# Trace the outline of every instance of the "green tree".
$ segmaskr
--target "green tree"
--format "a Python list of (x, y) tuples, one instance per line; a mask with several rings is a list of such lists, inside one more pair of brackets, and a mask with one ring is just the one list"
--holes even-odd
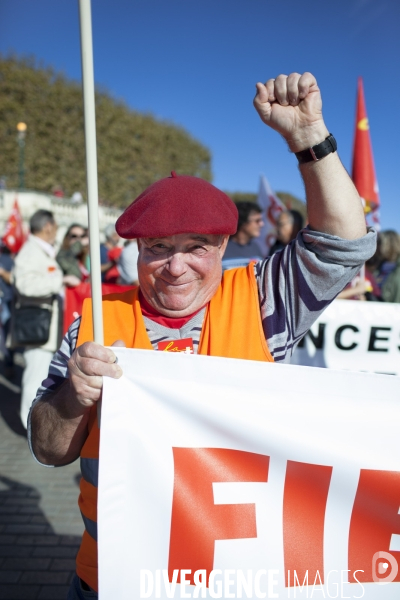
[[(37, 65), (34, 58), (0, 57), (0, 176), (6, 176), (8, 188), (18, 187), (18, 151), (16, 125), (21, 121), (27, 124), (25, 155), (25, 187), (50, 193), (55, 186), (61, 186), (67, 196), (78, 190), (85, 194), (86, 182), (82, 95), (81, 86), (49, 68)], [(171, 170), (212, 180), (210, 151), (193, 138), (182, 128), (171, 123), (157, 120), (149, 114), (142, 114), (128, 108), (124, 103), (116, 101), (106, 91), (96, 91), (96, 113), (99, 191), (100, 198), (107, 204), (122, 207), (126, 206), (149, 185), (159, 178), (168, 176)]]

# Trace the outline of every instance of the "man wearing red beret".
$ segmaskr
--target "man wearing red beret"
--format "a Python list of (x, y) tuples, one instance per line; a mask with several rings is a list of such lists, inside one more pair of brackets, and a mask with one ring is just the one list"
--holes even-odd
[[(298, 159), (307, 194), (309, 225), (283, 251), (261, 262), (222, 273), (221, 262), (229, 235), (236, 232), (237, 209), (228, 197), (210, 184), (197, 178), (173, 174), (146, 189), (117, 221), (116, 230), (122, 238), (138, 238), (139, 252), (138, 266), (139, 288), (127, 293), (106, 297), (103, 302), (105, 344), (160, 350), (172, 347), (194, 353), (264, 361), (289, 362), (291, 354), (314, 320), (356, 274), (364, 262), (374, 253), (376, 237), (373, 231), (367, 233), (360, 199), (336, 152), (336, 141), (324, 125), (320, 92), (315, 78), (309, 73), (293, 74), (258, 83), (254, 105), (264, 123), (281, 134)], [(91, 342), (91, 308), (88, 302), (81, 318), (72, 325), (50, 367), (48, 378), (39, 390), (30, 413), (30, 445), (36, 459), (45, 465), (64, 465), (81, 456), (82, 481), (79, 503), (86, 528), (77, 560), (77, 574), (68, 598), (97, 597), (97, 508), (98, 430), (96, 405), (101, 396), (102, 376), (118, 378), (123, 374), (111, 350)]]

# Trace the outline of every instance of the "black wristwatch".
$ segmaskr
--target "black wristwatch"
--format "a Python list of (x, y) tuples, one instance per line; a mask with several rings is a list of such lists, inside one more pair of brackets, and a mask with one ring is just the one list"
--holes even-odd
[(331, 153), (336, 152), (337, 148), (337, 143), (335, 139), (332, 134), (328, 134), (330, 135), (322, 142), (312, 147), (296, 153), (295, 154), (300, 164), (301, 164), (313, 161), (318, 161), (326, 156)]

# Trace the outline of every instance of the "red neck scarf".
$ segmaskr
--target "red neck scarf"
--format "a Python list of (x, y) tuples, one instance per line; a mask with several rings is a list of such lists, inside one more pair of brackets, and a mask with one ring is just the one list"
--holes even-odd
[(180, 329), (198, 313), (202, 310), (202, 307), (193, 313), (189, 315), (182, 317), (168, 317), (159, 313), (159, 312), (150, 305), (144, 297), (141, 291), (139, 291), (139, 301), (141, 309), (142, 314), (146, 317), (155, 322), (167, 328)]

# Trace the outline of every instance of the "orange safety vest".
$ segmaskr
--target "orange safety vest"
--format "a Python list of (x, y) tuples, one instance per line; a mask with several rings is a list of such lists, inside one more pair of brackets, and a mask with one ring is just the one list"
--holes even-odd
[[(218, 290), (207, 306), (199, 344), (198, 354), (272, 362), (273, 361), (266, 342), (261, 320), (258, 293), (252, 262), (248, 267), (229, 270), (225, 272)], [(85, 530), (77, 557), (77, 575), (94, 589), (98, 590), (97, 557), (97, 484), (99, 449), (99, 428), (97, 422), (97, 411), (95, 405), (90, 412), (88, 427), (89, 433), (81, 452), (81, 464), (82, 476), (80, 487), (79, 505), (85, 525)], [(117, 340), (123, 340), (128, 348), (153, 350), (147, 334), (140, 306), (138, 294), (140, 289), (136, 288), (127, 292), (105, 296), (102, 303), (103, 311), (105, 345), (110, 346)], [(84, 304), (77, 345), (93, 340), (91, 308), (91, 300), (87, 299)]]

